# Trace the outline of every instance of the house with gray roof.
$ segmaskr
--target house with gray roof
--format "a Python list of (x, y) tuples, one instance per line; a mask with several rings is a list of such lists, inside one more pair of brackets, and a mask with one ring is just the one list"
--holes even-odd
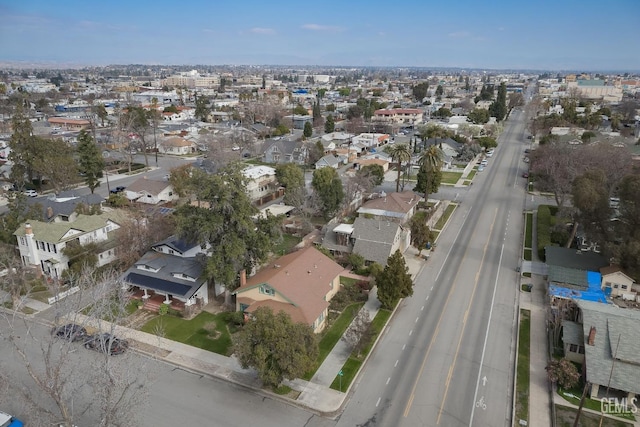
[(115, 232), (128, 217), (124, 211), (114, 210), (96, 215), (86, 215), (82, 214), (70, 216), (67, 220), (49, 222), (34, 220), (24, 223), (14, 232), (23, 265), (34, 267), (52, 279), (60, 279), (62, 272), (69, 267), (69, 259), (63, 252), (68, 245), (78, 244), (84, 246), (90, 243), (97, 243), (98, 268), (116, 260), (117, 250), (117, 241), (115, 237)]
[(145, 306), (149, 305), (156, 309), (160, 304), (150, 304), (158, 301), (173, 308), (193, 312), (207, 304), (209, 300), (209, 283), (204, 276), (204, 269), (206, 261), (204, 251), (199, 244), (188, 242), (175, 236), (172, 236), (162, 241), (157, 243), (127, 270), (121, 277), (121, 281), (134, 289), (134, 293), (140, 293), (141, 299), (145, 302)]
[(83, 206), (88, 209), (97, 207), (101, 210), (103, 202), (105, 201), (104, 197), (96, 193), (93, 194), (79, 195), (74, 191), (65, 191), (56, 195), (52, 194), (45, 199), (28, 199), (27, 202), (30, 205), (36, 205), (42, 208), (42, 221), (47, 222), (74, 221), (72, 220), (79, 215), (78, 210), (78, 206)]
[(150, 179), (145, 176), (136, 180), (125, 189), (125, 196), (130, 200), (142, 203), (151, 204), (158, 204), (176, 200), (180, 197), (173, 190), (171, 183), (165, 180), (160, 180)]
[(353, 225), (353, 231), (350, 238), (354, 241), (353, 252), (360, 255), (369, 263), (376, 262), (384, 267), (387, 263), (387, 259), (397, 250), (403, 253), (408, 248), (410, 241), (410, 232), (399, 224), (388, 220), (371, 219), (362, 217), (357, 217)]
[(387, 194), (383, 192), (376, 197), (364, 203), (357, 211), (360, 216), (369, 217), (380, 220), (388, 220), (402, 224), (407, 223), (413, 216), (421, 197), (412, 191), (407, 190), (402, 192), (395, 192)]
[(308, 149), (302, 142), (278, 139), (271, 139), (264, 142), (262, 148), (262, 160), (267, 163), (274, 164), (294, 163), (301, 165), (306, 162), (308, 155)]
[(552, 298), (583, 299), (593, 301), (606, 302), (606, 297), (602, 285), (602, 276), (599, 269), (609, 265), (608, 261), (599, 254), (589, 251), (581, 251), (574, 249), (550, 246), (545, 247), (546, 263), (548, 267), (549, 294)]
[(604, 396), (608, 389), (617, 391), (625, 394), (629, 401), (640, 393), (640, 330), (638, 326), (640, 322), (640, 311), (631, 309), (623, 309), (611, 304), (604, 304), (581, 300), (577, 302), (580, 312), (584, 350), (584, 360), (586, 371), (586, 381), (591, 384), (591, 398), (595, 399)]
[(321, 158), (315, 163), (315, 167), (316, 169), (320, 169), (326, 167), (330, 167), (336, 169), (338, 169), (340, 165), (340, 158), (336, 156), (333, 154), (327, 154)]

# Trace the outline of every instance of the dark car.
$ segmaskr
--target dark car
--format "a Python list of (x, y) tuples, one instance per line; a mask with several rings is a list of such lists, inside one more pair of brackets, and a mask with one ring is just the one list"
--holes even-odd
[(56, 327), (52, 330), (52, 334), (60, 338), (73, 342), (78, 341), (82, 341), (86, 340), (88, 336), (87, 332), (85, 328), (81, 326), (76, 324), (71, 323), (62, 326)]
[(111, 355), (118, 355), (124, 353), (128, 347), (128, 343), (126, 340), (120, 339), (108, 333), (92, 335), (84, 344), (86, 348), (90, 349)]
[(522, 177), (527, 178), (529, 177), (529, 173), (528, 172), (524, 172), (522, 175)]
[(119, 186), (112, 189), (111, 188), (110, 193), (115, 194), (117, 194), (122, 192), (127, 188), (124, 186)]

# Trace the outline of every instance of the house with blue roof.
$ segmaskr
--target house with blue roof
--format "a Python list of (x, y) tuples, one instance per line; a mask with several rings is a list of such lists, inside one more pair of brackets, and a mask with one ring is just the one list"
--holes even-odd
[(606, 303), (607, 299), (602, 286), (602, 277), (600, 269), (609, 265), (608, 261), (602, 256), (593, 252), (553, 246), (545, 247), (546, 263), (548, 267), (548, 274), (549, 294), (552, 299), (559, 298), (578, 300), (583, 300)]

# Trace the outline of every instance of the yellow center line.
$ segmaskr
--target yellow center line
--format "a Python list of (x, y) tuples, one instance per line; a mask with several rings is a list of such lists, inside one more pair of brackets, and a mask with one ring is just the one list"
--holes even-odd
[[(469, 312), (474, 299), (475, 294), (478, 287), (478, 283), (480, 274), (480, 269), (476, 274), (473, 290), (463, 319), (463, 324), (457, 345), (453, 362), (449, 370), (449, 374), (445, 383), (445, 392), (441, 401), (440, 408), (436, 422), (436, 424), (440, 424), (440, 421), (446, 400), (450, 383), (455, 367), (459, 353), (460, 348), (467, 322)], [(490, 239), (488, 239), (484, 247), (481, 262), (481, 270), (485, 260)], [(497, 217), (497, 207), (489, 232), (490, 237)]]
[[(405, 419), (407, 417), (411, 408), (415, 395), (415, 391), (422, 375), (428, 358), (433, 345), (439, 334), (440, 326), (450, 300), (456, 285), (456, 280), (461, 268), (458, 268), (454, 277), (453, 284), (450, 290), (435, 328), (433, 337), (431, 339), (428, 347), (413, 385), (409, 399), (405, 408), (404, 415)], [(476, 227), (473, 232), (471, 239), (473, 238), (480, 227)], [(464, 254), (465, 256), (469, 248), (467, 245)], [(495, 215), (491, 228), (493, 230), (493, 223), (495, 223)], [(478, 275), (476, 275), (476, 284), (478, 279)], [(496, 210), (496, 216), (497, 214), (497, 208)]]

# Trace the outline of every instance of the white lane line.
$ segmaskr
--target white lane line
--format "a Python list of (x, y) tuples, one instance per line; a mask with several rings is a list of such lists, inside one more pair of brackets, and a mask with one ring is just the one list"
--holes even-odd
[(417, 323), (419, 319), (419, 317), (416, 318), (414, 323)]
[(388, 385), (390, 381), (390, 377), (389, 376), (386, 382), (386, 385)]
[(378, 407), (379, 404), (381, 400), (381, 397), (379, 397), (377, 401), (375, 406)]
[(402, 348), (402, 350), (405, 350), (406, 346), (406, 344), (404, 344)]
[(410, 337), (412, 334), (413, 330), (410, 330), (409, 335)]
[(399, 362), (399, 360), (396, 360), (395, 365), (394, 363), (394, 367), (398, 367), (397, 366)]
[(424, 304), (421, 308), (421, 311), (425, 310), (424, 309)]

